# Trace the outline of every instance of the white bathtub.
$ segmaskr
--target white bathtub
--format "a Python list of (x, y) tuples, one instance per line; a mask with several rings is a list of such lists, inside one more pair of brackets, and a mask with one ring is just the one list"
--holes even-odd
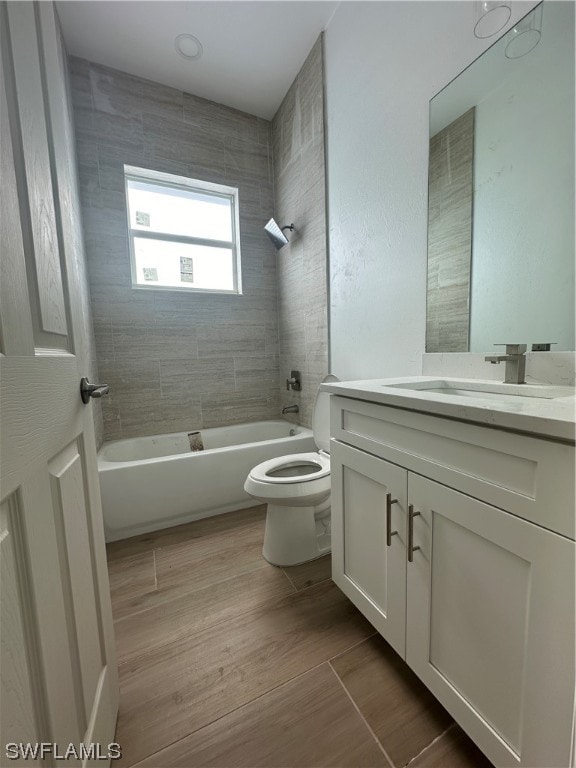
[(255, 501), (242, 489), (249, 470), (262, 461), (292, 453), (299, 453), (317, 450), (311, 430), (280, 420), (259, 422), (202, 430), (204, 451), (191, 452), (187, 432), (113, 441), (104, 444), (98, 454), (98, 464), (106, 538), (112, 541), (253, 505)]

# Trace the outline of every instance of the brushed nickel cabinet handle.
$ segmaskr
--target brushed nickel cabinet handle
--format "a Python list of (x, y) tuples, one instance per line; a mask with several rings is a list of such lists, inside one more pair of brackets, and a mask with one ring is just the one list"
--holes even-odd
[(414, 518), (422, 514), (419, 512), (414, 512), (414, 508), (412, 504), (409, 504), (408, 509), (408, 562), (413, 563), (413, 554), (415, 551), (420, 550), (420, 546), (414, 546), (413, 541), (413, 522)]
[(392, 527), (391, 520), (391, 509), (392, 505), (398, 503), (398, 499), (392, 499), (392, 494), (387, 492), (386, 497), (386, 542), (388, 547), (392, 546), (391, 545), (391, 540), (393, 535), (398, 535), (398, 530), (392, 531), (391, 528)]

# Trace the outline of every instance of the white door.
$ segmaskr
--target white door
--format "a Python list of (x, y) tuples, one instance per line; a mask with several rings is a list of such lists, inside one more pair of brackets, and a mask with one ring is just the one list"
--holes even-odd
[(413, 520), (414, 555), (407, 572), (407, 662), (496, 766), (567, 767), (570, 757), (574, 686), (574, 542), (472, 498), (410, 473), (408, 482), (409, 500), (418, 514)]
[(332, 546), (333, 580), (403, 658), (405, 654), (406, 566), (406, 517), (407, 471), (395, 465), (333, 440), (331, 444), (332, 508)]
[[(82, 403), (79, 392), (80, 378), (85, 375), (85, 335), (77, 257), (82, 248), (77, 200), (70, 112), (61, 40), (52, 3), (0, 3), (2, 65), (0, 102), (2, 195), (0, 301), (1, 400), (0, 513), (1, 601), (1, 729), (0, 764), (19, 765), (21, 760), (6, 762), (6, 743), (56, 743), (61, 753), (71, 744), (100, 742), (105, 750), (114, 737), (117, 708), (117, 678), (91, 408)], [(40, 764), (55, 765), (93, 764), (91, 759), (59, 761), (48, 755)]]

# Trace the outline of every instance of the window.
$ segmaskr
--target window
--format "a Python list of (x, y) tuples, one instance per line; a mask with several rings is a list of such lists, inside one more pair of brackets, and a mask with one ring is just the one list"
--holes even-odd
[(235, 188), (124, 165), (127, 202), (132, 278), (133, 288), (234, 293), (241, 293), (240, 258), (238, 215), (238, 192)]

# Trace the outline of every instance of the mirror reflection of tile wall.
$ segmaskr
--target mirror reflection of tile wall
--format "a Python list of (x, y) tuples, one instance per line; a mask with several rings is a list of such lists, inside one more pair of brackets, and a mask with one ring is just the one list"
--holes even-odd
[(470, 269), (472, 236), (474, 137), (474, 107), (436, 134), (430, 141), (429, 170), (428, 272), (427, 303), (426, 348), (428, 352), (460, 352), (468, 350), (469, 338), (469, 315)]
[[(511, 42), (519, 43), (513, 28), (431, 100), (430, 117), (431, 154), (430, 159), (429, 259), (427, 338), (427, 352), (490, 352), (494, 343), (556, 343), (555, 351), (574, 350), (575, 281), (574, 104), (574, 3), (544, 1), (526, 16), (542, 22), (539, 43), (519, 58), (510, 58)], [(469, 181), (459, 156), (460, 140), (456, 130), (471, 108), (475, 110), (472, 165), (472, 202), (465, 188)], [(465, 231), (470, 233), (470, 244), (465, 243)], [(465, 264), (471, 266), (466, 277)]]

